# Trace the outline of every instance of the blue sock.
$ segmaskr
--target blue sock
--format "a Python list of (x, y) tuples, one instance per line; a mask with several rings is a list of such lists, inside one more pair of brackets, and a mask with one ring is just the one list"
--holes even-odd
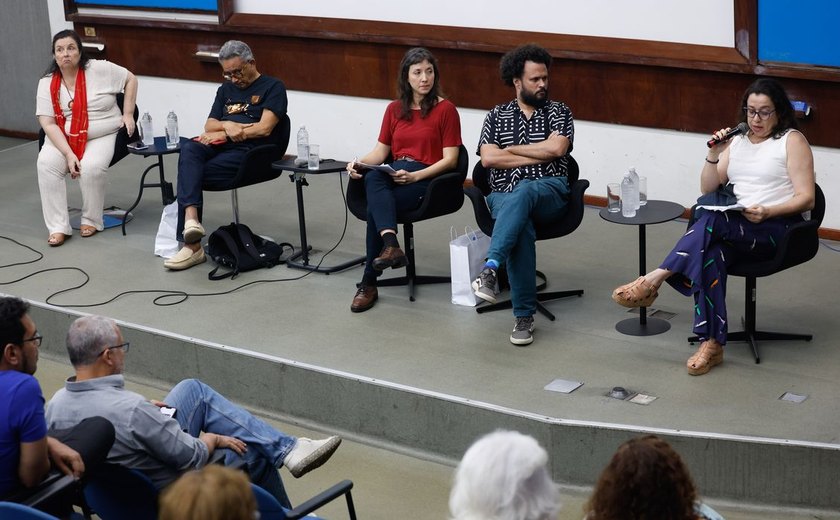
[(500, 264), (498, 261), (491, 259), (487, 259), (487, 260), (484, 267), (486, 268), (490, 268), (494, 270), (498, 270)]

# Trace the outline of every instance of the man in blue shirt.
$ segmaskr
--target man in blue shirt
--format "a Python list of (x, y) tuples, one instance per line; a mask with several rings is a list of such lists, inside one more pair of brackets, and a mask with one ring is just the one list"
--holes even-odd
[(24, 499), (28, 490), (40, 483), (50, 470), (52, 464), (65, 474), (81, 477), (86, 468), (103, 461), (114, 440), (114, 430), (110, 423), (100, 417), (92, 418), (73, 429), (48, 432), (44, 414), (44, 400), (39, 384), (33, 376), (36, 370), (42, 338), (28, 312), (29, 304), (17, 298), (3, 296), (0, 300), (0, 380), (0, 471), (0, 498)]
[(217, 183), (224, 184), (236, 175), (239, 166), (248, 150), (256, 146), (275, 142), (280, 128), (278, 124), (287, 112), (287, 95), (285, 86), (280, 80), (262, 74), (258, 71), (252, 51), (244, 42), (232, 40), (225, 43), (219, 51), (219, 61), (226, 81), (219, 88), (202, 134), (193, 140), (182, 143), (179, 158), (177, 187), (178, 215), (177, 236), (185, 245), (176, 255), (164, 262), (164, 266), (171, 270), (184, 270), (207, 260), (200, 243), (205, 234), (201, 221), (203, 200), (201, 187)]

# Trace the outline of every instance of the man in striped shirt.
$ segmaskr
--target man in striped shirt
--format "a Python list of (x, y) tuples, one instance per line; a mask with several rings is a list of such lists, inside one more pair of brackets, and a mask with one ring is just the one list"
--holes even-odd
[(473, 284), (475, 295), (494, 304), (498, 293), (497, 270), (505, 263), (510, 283), (515, 325), (509, 340), (515, 345), (522, 346), (532, 343), (537, 299), (535, 278), (536, 262), (534, 223), (557, 220), (565, 214), (569, 191), (567, 176), (567, 155), (572, 149), (574, 130), (572, 112), (563, 102), (549, 100), (549, 70), (552, 56), (544, 49), (531, 43), (508, 52), (501, 60), (500, 70), (503, 81), (515, 89), (516, 98), (509, 102), (498, 105), (489, 112), (484, 121), (478, 148), (483, 166), (488, 169), (491, 192), (486, 198), (492, 214), (496, 221), (485, 267)]

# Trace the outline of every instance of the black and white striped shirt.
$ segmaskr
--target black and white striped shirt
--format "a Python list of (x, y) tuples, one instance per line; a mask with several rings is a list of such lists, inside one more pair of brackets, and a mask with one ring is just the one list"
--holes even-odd
[[(485, 144), (494, 144), (501, 148), (516, 145), (529, 144), (544, 141), (552, 131), (557, 131), (573, 144), (574, 132), (574, 124), (571, 110), (562, 102), (550, 101), (542, 108), (536, 109), (531, 118), (527, 119), (515, 99), (510, 102), (498, 105), (491, 110), (485, 118), (478, 147), (479, 155), (481, 146)], [(565, 156), (550, 162), (507, 169), (489, 169), (490, 188), (494, 191), (511, 192), (521, 179), (535, 179), (548, 176), (565, 176), (567, 172), (567, 160)]]

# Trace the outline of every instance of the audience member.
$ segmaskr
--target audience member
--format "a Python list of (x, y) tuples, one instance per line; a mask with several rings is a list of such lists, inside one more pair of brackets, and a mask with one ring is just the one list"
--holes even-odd
[(715, 195), (729, 189), (742, 209), (723, 211), (702, 210), (697, 213), (697, 218), (658, 268), (615, 290), (612, 298), (624, 307), (649, 307), (658, 295), (658, 289), (665, 280), (680, 293), (694, 297), (694, 333), (702, 340), (698, 351), (687, 360), (687, 370), (690, 375), (702, 375), (723, 361), (723, 348), (727, 341), (728, 322), (726, 303), (727, 267), (736, 262), (770, 259), (775, 255), (777, 246), (789, 226), (806, 218), (815, 201), (815, 178), (812, 152), (806, 139), (798, 130), (791, 103), (783, 88), (775, 79), (763, 78), (753, 82), (744, 93), (741, 103), (741, 121), (748, 123), (749, 131), (726, 142), (723, 137), (729, 129), (721, 129), (712, 136), (721, 141), (709, 149), (700, 176), (702, 193)]
[(184, 241), (184, 247), (174, 256), (164, 261), (164, 266), (171, 270), (183, 270), (207, 261), (200, 243), (206, 232), (202, 226), (203, 186), (226, 182), (235, 176), (246, 153), (255, 146), (274, 143), (281, 128), (278, 124), (287, 112), (287, 92), (281, 80), (259, 73), (252, 50), (242, 41), (230, 40), (221, 47), (218, 60), (222, 68), (225, 81), (218, 89), (202, 134), (195, 139), (182, 143), (178, 162), (177, 196), (178, 208), (177, 239)]
[[(71, 30), (63, 30), (52, 38), (52, 62), (37, 87), (36, 116), (47, 137), (37, 159), (38, 179), (44, 220), (49, 233), (48, 245), (60, 246), (72, 233), (69, 217), (66, 188), (66, 175), (78, 180), (83, 200), (80, 232), (81, 237), (89, 237), (103, 230), (103, 209), (107, 180), (105, 175), (113, 156), (118, 130), (124, 126), (129, 136), (134, 135), (135, 125), (134, 117), (137, 81), (134, 75), (127, 69), (107, 61), (89, 59), (77, 33)], [(116, 94), (124, 92), (123, 114), (117, 104)]]
[(555, 520), (561, 508), (559, 488), (551, 479), (548, 468), (548, 455), (534, 438), (517, 432), (500, 430), (481, 437), (467, 450), (456, 471), (449, 502), (450, 512), (453, 520)]
[[(377, 279), (386, 268), (402, 268), (408, 261), (397, 239), (397, 212), (418, 208), (432, 179), (441, 174), (454, 170), (457, 165), (461, 140), (460, 118), (454, 104), (444, 98), (441, 90), (438, 63), (434, 55), (424, 48), (412, 48), (406, 52), (398, 69), (397, 86), (397, 99), (389, 103), (384, 115), (378, 140), (373, 150), (358, 160), (348, 163), (347, 168), (351, 179), (364, 179), (367, 203), (366, 260), (364, 273), (350, 307), (352, 312), (362, 312), (371, 308), (378, 298)], [(392, 171), (365, 168), (358, 163), (377, 165), (389, 159)]]
[(257, 518), (257, 503), (247, 477), (243, 472), (215, 464), (211, 464), (200, 469), (186, 472), (171, 485), (164, 490), (160, 498), (159, 520), (253, 520)]
[(589, 502), (585, 506), (586, 520), (633, 520), (656, 519), (683, 520), (724, 520), (713, 509), (699, 502), (694, 484), (688, 470), (678, 453), (664, 440), (653, 434), (629, 440), (620, 446), (600, 476)]
[(506, 85), (514, 87), (517, 98), (494, 107), (484, 119), (478, 149), (482, 164), (488, 169), (491, 192), (486, 198), (495, 223), (485, 266), (472, 286), (477, 297), (495, 304), (499, 290), (497, 273), (502, 264), (506, 266), (511, 292), (511, 298), (515, 324), (509, 340), (516, 346), (532, 344), (537, 300), (536, 279), (535, 223), (557, 220), (565, 213), (570, 190), (567, 177), (568, 160), (566, 156), (572, 149), (574, 129), (572, 113), (565, 103), (549, 100), (549, 70), (552, 58), (546, 50), (530, 43), (504, 54), (500, 64), (501, 77)]
[[(162, 401), (148, 401), (140, 395), (125, 389), (123, 372), (129, 343), (124, 341), (121, 331), (113, 320), (98, 316), (88, 316), (77, 319), (71, 326), (67, 336), (67, 349), (75, 373), (55, 395), (47, 406), (46, 418), (51, 427), (71, 427), (87, 416), (102, 415), (115, 424), (116, 440), (107, 461), (144, 472), (160, 489), (173, 481), (184, 471), (203, 467), (216, 448), (230, 448), (225, 460), (232, 462), (238, 455), (244, 459), (252, 481), (273, 495), (286, 507), (291, 507), (277, 469), (285, 465), (294, 477), (299, 477), (325, 463), (338, 447), (342, 439), (336, 436), (316, 441), (291, 436), (277, 430), (226, 399), (204, 383), (194, 379), (180, 381)], [(174, 419), (164, 414), (168, 408), (174, 408)]]
[[(0, 481), (0, 500), (7, 499), (22, 500), (32, 492), (28, 489), (40, 483), (50, 470), (51, 465), (66, 474), (78, 478), (104, 460), (114, 441), (114, 427), (102, 417), (92, 417), (66, 430), (48, 430), (44, 415), (44, 401), (39, 384), (33, 376), (36, 371), (42, 338), (28, 312), (29, 304), (17, 298), (3, 296), (0, 300), (0, 382)], [(52, 513), (63, 512), (58, 505), (49, 504)]]

